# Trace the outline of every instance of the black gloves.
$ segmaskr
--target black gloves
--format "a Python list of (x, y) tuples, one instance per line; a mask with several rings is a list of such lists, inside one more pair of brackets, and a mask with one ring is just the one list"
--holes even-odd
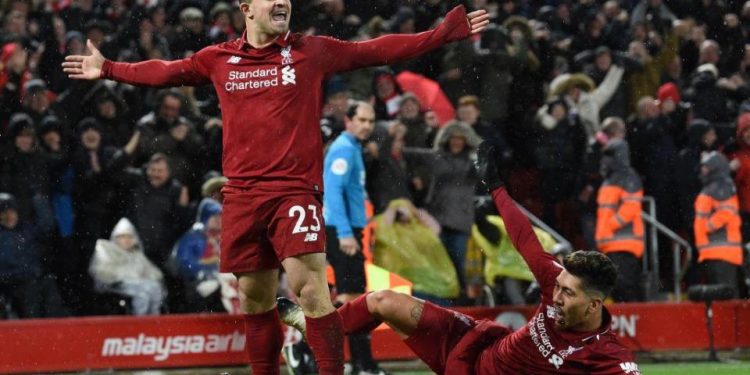
[(504, 184), (499, 175), (495, 145), (488, 141), (484, 141), (478, 146), (477, 157), (475, 164), (479, 178), (490, 193), (495, 190), (505, 185)]

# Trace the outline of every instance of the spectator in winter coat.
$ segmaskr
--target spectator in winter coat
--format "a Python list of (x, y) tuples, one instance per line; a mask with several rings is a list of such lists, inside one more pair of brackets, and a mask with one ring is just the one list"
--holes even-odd
[(189, 196), (187, 188), (172, 178), (169, 160), (164, 154), (156, 153), (150, 159), (146, 168), (145, 175), (140, 171), (130, 171), (128, 181), (131, 206), (129, 215), (141, 235), (146, 256), (159, 267), (163, 267), (170, 253), (174, 243), (189, 225)]
[(698, 259), (704, 284), (725, 284), (732, 288), (734, 298), (739, 297), (738, 283), (740, 267), (743, 263), (743, 254), (740, 230), (741, 223), (736, 189), (730, 175), (731, 171), (727, 159), (721, 154), (717, 152), (711, 152), (704, 156), (701, 162), (701, 172), (700, 177), (703, 184), (703, 189), (695, 201), (695, 220), (694, 224), (695, 244), (698, 250)]
[(219, 276), (220, 235), (222, 206), (212, 198), (204, 198), (199, 205), (196, 220), (191, 230), (182, 236), (176, 246), (175, 258), (177, 269), (185, 287), (188, 310), (194, 312), (215, 312), (224, 310), (221, 304), (221, 284)]
[(641, 300), (640, 276), (642, 267), (641, 261), (645, 246), (643, 222), (641, 218), (643, 190), (640, 178), (630, 166), (628, 144), (623, 140), (618, 139), (609, 142), (605, 148), (601, 162), (601, 173), (605, 179), (599, 190), (597, 199), (598, 207), (597, 214), (596, 237), (598, 249), (612, 259), (617, 266), (619, 271), (617, 285), (612, 295), (615, 300), (629, 302)]
[(58, 291), (54, 278), (50, 275), (42, 272), (42, 257), (40, 240), (53, 229), (54, 223), (47, 200), (44, 196), (36, 195), (32, 198), (32, 204), (37, 217), (36, 222), (19, 217), (17, 200), (11, 195), (6, 193), (0, 193), (0, 294), (6, 297), (11, 303), (12, 309), (22, 318), (60, 317), (68, 315)]
[(97, 241), (89, 272), (95, 282), (96, 290), (114, 292), (131, 298), (134, 315), (158, 315), (165, 296), (165, 290), (162, 284), (163, 275), (160, 270), (149, 261), (144, 254), (142, 244), (135, 228), (128, 219), (122, 217), (113, 230), (109, 240), (101, 239)]
[(0, 190), (13, 194), (18, 203), (17, 210), (22, 220), (33, 220), (34, 211), (32, 203), (33, 196), (37, 194), (48, 195), (50, 190), (50, 181), (49, 160), (38, 146), (36, 129), (36, 125), (30, 116), (23, 113), (16, 113), (10, 119), (8, 141), (13, 143), (0, 145)]
[(441, 225), (440, 237), (456, 269), (460, 285), (465, 286), (465, 275), (464, 268), (467, 244), (474, 218), (474, 205), (466, 203), (473, 201), (474, 193), (478, 180), (473, 163), (475, 151), (480, 139), (471, 127), (466, 124), (456, 121), (445, 126), (438, 134), (432, 150), (409, 148), (405, 151), (408, 158), (418, 159), (425, 165), (429, 166), (432, 177), (426, 200), (426, 206), (428, 211)]

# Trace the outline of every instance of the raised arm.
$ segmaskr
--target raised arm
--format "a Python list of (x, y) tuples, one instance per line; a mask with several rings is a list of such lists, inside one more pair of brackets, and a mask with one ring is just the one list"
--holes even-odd
[(136, 63), (120, 63), (107, 60), (93, 44), (88, 39), (87, 46), (91, 54), (86, 56), (80, 55), (67, 56), (66, 61), (62, 64), (64, 72), (72, 79), (94, 80), (104, 78), (135, 85), (146, 86), (158, 86), (199, 85), (209, 83), (210, 79), (207, 70), (199, 66), (196, 58), (197, 54), (192, 57), (174, 61), (152, 60)]
[(477, 165), (478, 173), (491, 195), (498, 211), (504, 220), (505, 226), (512, 243), (522, 256), (544, 291), (550, 290), (562, 269), (553, 256), (544, 251), (533, 229), (529, 220), (518, 208), (515, 202), (506, 191), (498, 175), (495, 163), (496, 155), (494, 148), (490, 143), (486, 141), (479, 145)]
[(463, 6), (458, 6), (448, 13), (441, 24), (435, 29), (416, 34), (396, 34), (388, 35), (362, 42), (348, 42), (326, 37), (321, 38), (323, 52), (321, 56), (327, 57), (322, 66), (332, 72), (351, 70), (368, 66), (388, 65), (416, 57), (439, 47), (447, 43), (465, 39), (474, 34), (482, 32), (489, 22), (489, 16), (486, 11), (480, 10), (467, 14)]

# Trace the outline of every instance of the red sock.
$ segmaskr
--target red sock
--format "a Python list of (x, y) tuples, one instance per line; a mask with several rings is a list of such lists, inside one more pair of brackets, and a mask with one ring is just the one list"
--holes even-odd
[(346, 335), (357, 334), (365, 334), (371, 332), (383, 322), (374, 317), (368, 310), (367, 301), (367, 297), (370, 293), (367, 293), (341, 306), (338, 311), (342, 318), (344, 327), (344, 331)]
[(307, 340), (312, 350), (318, 365), (320, 375), (343, 375), (343, 363), (344, 353), (343, 349), (344, 337), (343, 326), (341, 317), (337, 311), (335, 311), (325, 316), (317, 318), (306, 317), (307, 333)]
[(284, 338), (282, 324), (277, 309), (275, 308), (267, 312), (259, 314), (245, 314), (246, 343), (245, 347), (249, 357), (249, 361), (252, 369), (252, 373), (256, 375), (279, 375), (280, 371), (280, 352), (283, 346)]

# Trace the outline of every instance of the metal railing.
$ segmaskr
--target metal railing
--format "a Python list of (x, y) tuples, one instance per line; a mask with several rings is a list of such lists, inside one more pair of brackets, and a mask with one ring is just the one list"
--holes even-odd
[[(655, 198), (649, 196), (645, 196), (642, 201), (648, 204), (648, 212), (642, 212), (641, 216), (644, 221), (650, 225), (646, 229), (646, 235), (650, 244), (650, 250), (648, 256), (643, 257), (643, 268), (649, 284), (646, 288), (646, 294), (652, 293), (653, 283), (660, 281), (659, 268), (659, 234), (663, 235), (669, 238), (672, 243), (673, 261), (673, 287), (674, 297), (677, 302), (682, 301), (682, 292), (680, 284), (690, 265), (693, 255), (693, 248), (689, 242), (661, 223), (656, 218)], [(681, 257), (683, 249), (685, 253), (684, 259)], [(651, 296), (647, 295), (645, 299), (649, 300)]]
[(533, 225), (543, 230), (549, 234), (559, 243), (567, 247), (568, 249), (573, 250), (572, 245), (569, 241), (539, 218), (533, 214), (520, 204), (517, 202), (515, 202), (517, 206), (522, 213), (529, 218)]

